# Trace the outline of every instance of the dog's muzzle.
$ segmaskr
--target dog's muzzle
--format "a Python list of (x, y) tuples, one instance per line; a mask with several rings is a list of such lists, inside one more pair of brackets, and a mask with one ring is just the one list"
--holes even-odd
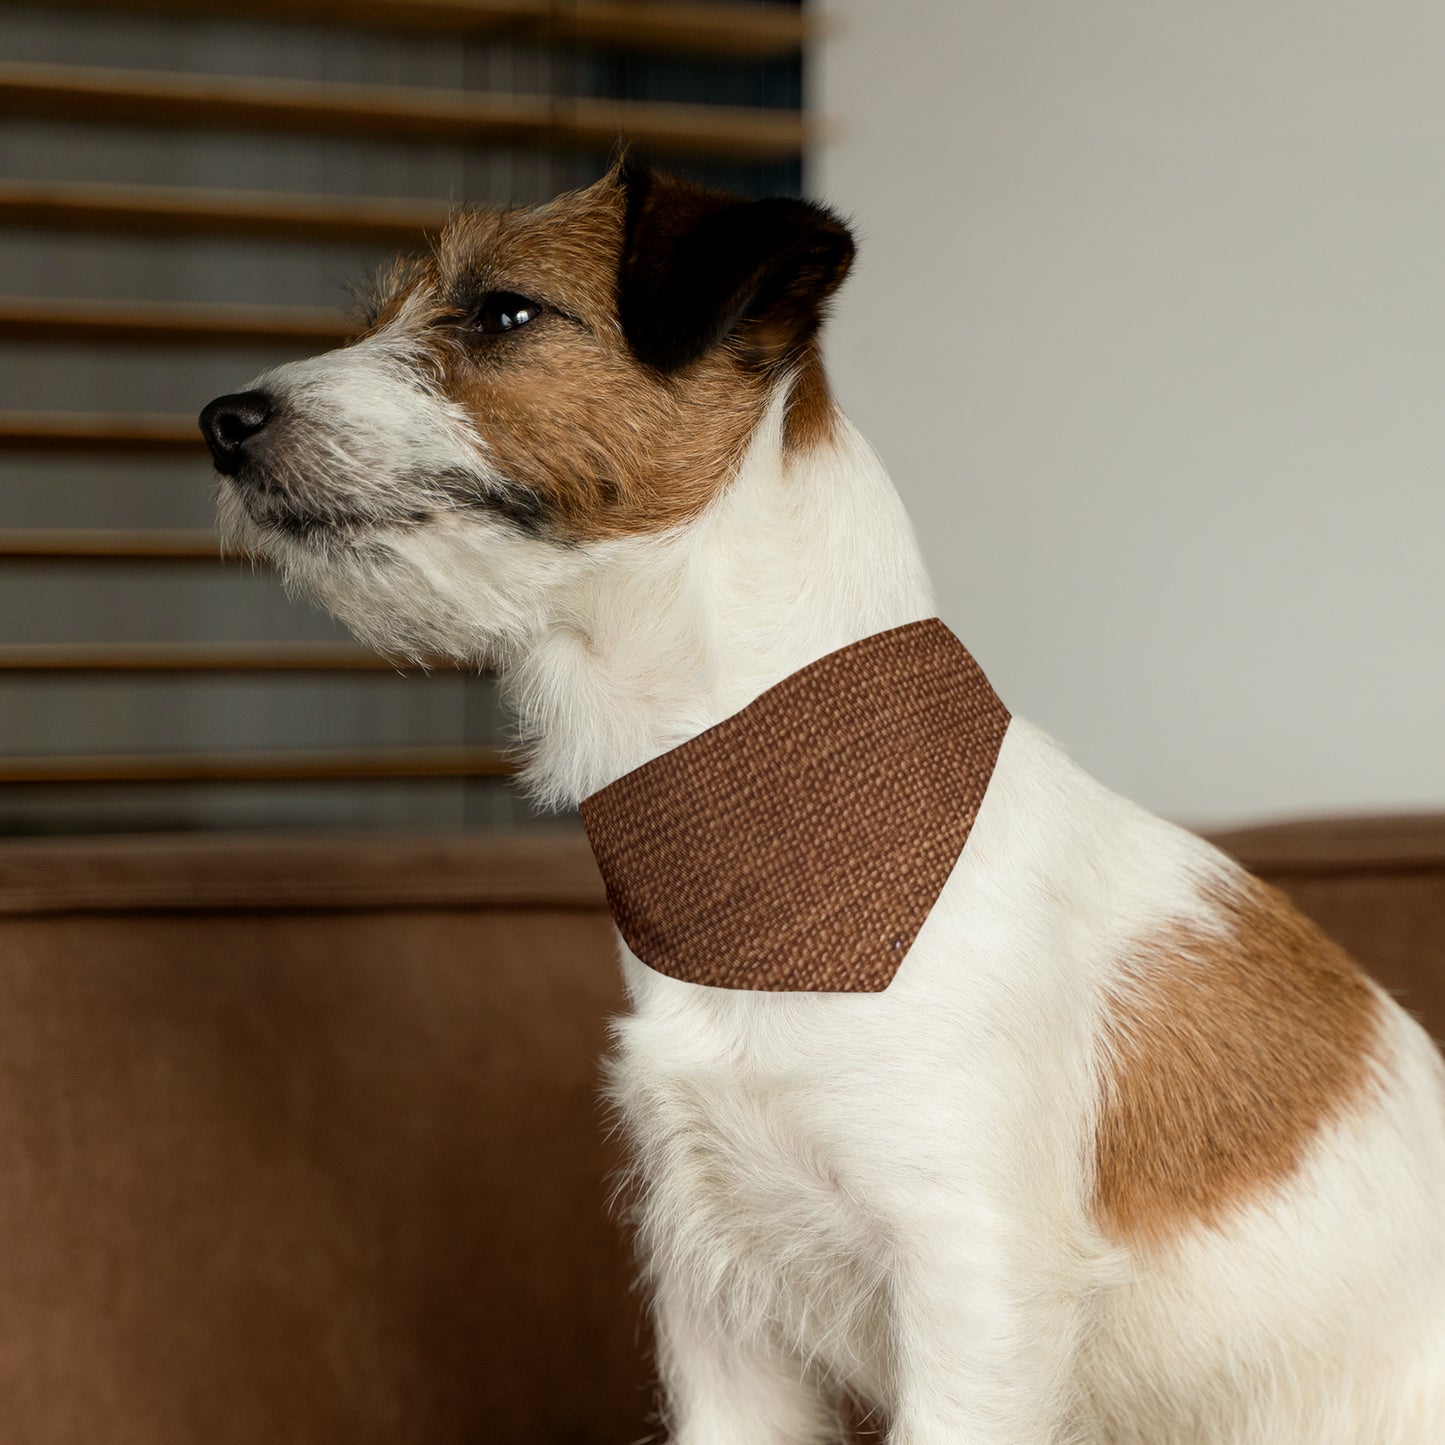
[(247, 461), (247, 446), (267, 425), (273, 415), (274, 405), (272, 398), (263, 391), (248, 391), (243, 393), (224, 395), (210, 402), (200, 413), (199, 426), (213, 458), (216, 470), (224, 476), (233, 477), (239, 473)]

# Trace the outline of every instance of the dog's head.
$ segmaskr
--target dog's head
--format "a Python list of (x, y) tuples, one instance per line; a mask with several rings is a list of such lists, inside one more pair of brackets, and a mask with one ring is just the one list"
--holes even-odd
[(592, 187), (528, 210), (460, 212), (429, 256), (397, 265), (379, 291), (366, 333), (338, 351), (269, 371), (243, 392), (210, 402), (200, 420), (219, 473), (222, 524), (232, 543), (267, 556), (369, 640), (400, 651), (481, 656), (535, 622), (548, 585), (617, 552), (618, 544), (675, 530), (699, 515), (726, 486), (780, 387), (789, 387), (786, 436), (799, 447), (826, 435), (832, 411), (814, 349), (826, 302), (850, 266), (854, 246), (845, 225), (823, 208), (791, 199), (745, 201), (623, 163)]

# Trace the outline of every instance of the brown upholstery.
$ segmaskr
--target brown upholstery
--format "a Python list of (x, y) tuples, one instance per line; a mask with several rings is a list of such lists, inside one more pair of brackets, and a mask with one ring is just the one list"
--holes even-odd
[(0, 846), (0, 1439), (34, 1445), (213, 1445), (637, 1441), (651, 1407), (629, 1269), (605, 1209), (608, 1169), (597, 1092), (606, 1018), (621, 1002), (608, 917), (586, 846), (571, 836), (558, 846), (208, 840)]
[[(0, 843), (0, 1438), (32, 1445), (381, 1445), (625, 1445), (655, 1428), (637, 1301), (619, 1234), (605, 1213), (609, 1158), (596, 1096), (606, 1017), (622, 1003), (602, 891), (580, 834), (521, 840), (128, 839)], [(1445, 1034), (1445, 818), (1251, 829), (1225, 840), (1284, 887)]]

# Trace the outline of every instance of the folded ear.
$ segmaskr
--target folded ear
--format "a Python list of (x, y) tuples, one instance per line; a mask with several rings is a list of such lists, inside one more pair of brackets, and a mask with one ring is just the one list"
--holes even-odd
[(748, 201), (623, 162), (617, 174), (626, 194), (625, 231), (619, 273), (619, 314), (625, 337), (638, 359), (666, 374), (687, 365), (735, 334), (753, 359), (767, 365), (797, 356), (823, 320), (827, 300), (845, 278), (854, 254), (854, 242), (844, 222), (824, 207), (786, 197)]

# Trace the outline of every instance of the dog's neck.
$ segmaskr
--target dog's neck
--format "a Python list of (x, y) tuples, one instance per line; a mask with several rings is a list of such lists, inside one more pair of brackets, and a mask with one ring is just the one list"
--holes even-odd
[(738, 711), (775, 683), (816, 659), (873, 633), (934, 615), (932, 593), (908, 519), (881, 462), (859, 433), (840, 415), (830, 440), (794, 454), (784, 445), (781, 402), (762, 423), (732, 484), (704, 515), (672, 535), (607, 544), (595, 570), (568, 585), (551, 610), (552, 624), (501, 669), (503, 691), (520, 720), (529, 787), (546, 804), (567, 807)]

